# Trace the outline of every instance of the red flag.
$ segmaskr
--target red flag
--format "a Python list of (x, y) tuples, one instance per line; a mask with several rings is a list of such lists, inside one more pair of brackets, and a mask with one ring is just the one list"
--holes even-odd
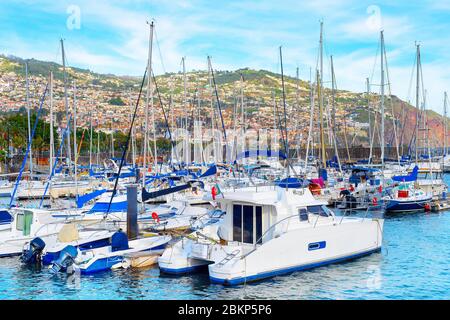
[(213, 186), (211, 190), (211, 194), (214, 201), (215, 199), (217, 194), (217, 190), (215, 186)]

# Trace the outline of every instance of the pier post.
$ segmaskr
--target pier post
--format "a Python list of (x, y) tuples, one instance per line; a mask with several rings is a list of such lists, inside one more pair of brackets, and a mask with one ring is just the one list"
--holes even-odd
[(137, 184), (132, 184), (127, 186), (127, 233), (128, 239), (136, 239), (138, 235), (137, 211)]

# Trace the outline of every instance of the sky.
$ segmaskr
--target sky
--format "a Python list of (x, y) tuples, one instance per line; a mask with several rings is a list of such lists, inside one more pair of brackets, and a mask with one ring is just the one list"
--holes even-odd
[(155, 21), (155, 33), (153, 51), (153, 66), (156, 74), (181, 71), (181, 57), (186, 57), (186, 70), (207, 69), (206, 56), (211, 55), (213, 67), (219, 70), (233, 70), (246, 67), (280, 72), (279, 46), (282, 46), (284, 70), (286, 74), (294, 76), (298, 67), (301, 79), (309, 80), (317, 65), (320, 28), (320, 21), (323, 21), (324, 46), (324, 84), (330, 86), (330, 56), (333, 56), (337, 88), (363, 93), (366, 89), (366, 78), (370, 79), (372, 92), (380, 92), (380, 77), (379, 44), (380, 30), (384, 31), (387, 56), (389, 86), (384, 90), (414, 103), (415, 95), (415, 84), (412, 80), (417, 40), (421, 47), (424, 87), (427, 91), (426, 99), (428, 108), (443, 113), (444, 91), (450, 91), (450, 0), (392, 1), (326, 0), (317, 1), (279, 0), (242, 1), (226, 0), (209, 1), (205, 0), (102, 0), (16, 1), (2, 0), (0, 6), (0, 53), (19, 57), (61, 62), (60, 39), (64, 39), (68, 64), (97, 72), (121, 75), (142, 75), (146, 66), (149, 41), (149, 21)]

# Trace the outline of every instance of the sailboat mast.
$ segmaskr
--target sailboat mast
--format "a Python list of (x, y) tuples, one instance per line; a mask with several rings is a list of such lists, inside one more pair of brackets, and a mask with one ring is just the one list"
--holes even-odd
[[(187, 97), (187, 82), (185, 64), (185, 57), (182, 57), (182, 61), (183, 79), (183, 105), (185, 113), (184, 126), (185, 131), (186, 129), (186, 133), (187, 135), (188, 125), (188, 118)], [(188, 147), (188, 142), (187, 144), (185, 139), (185, 147), (184, 145), (185, 153), (185, 162), (187, 166), (189, 162), (189, 155), (190, 151)]]
[(381, 161), (382, 167), (384, 166), (385, 148), (385, 137), (384, 139), (385, 133), (384, 122), (385, 118), (384, 103), (384, 53), (384, 32), (382, 31), (380, 32), (381, 38), (381, 55), (380, 53), (381, 61), (381, 109), (380, 107), (381, 113), (381, 128), (380, 132), (381, 138)]
[(27, 61), (26, 63), (25, 61), (26, 84), (26, 102), (27, 108), (28, 128), (28, 142), (30, 145), (29, 161), (30, 161), (29, 165), (30, 175), (32, 178), (33, 172), (33, 168), (32, 151), (31, 130), (31, 120), (30, 107), (29, 86), (28, 65)]
[(280, 59), (281, 72), (282, 88), (283, 105), (284, 111), (284, 122), (285, 140), (285, 144), (286, 156), (287, 164), (286, 168), (287, 172), (287, 178), (289, 178), (290, 173), (289, 154), (289, 144), (288, 140), (287, 119), (287, 113), (286, 106), (285, 89), (284, 78), (283, 67), (282, 52), (282, 48), (281, 46), (279, 47)]
[(324, 136), (323, 112), (323, 108), (322, 91), (320, 75), (319, 71), (317, 71), (317, 83), (318, 91), (319, 109), (319, 113), (320, 137), (322, 162), (323, 168), (326, 168), (326, 154)]
[(215, 134), (214, 130), (215, 122), (215, 109), (213, 103), (213, 90), (212, 81), (211, 70), (212, 68), (210, 58), (211, 57), (207, 56), (208, 70), (208, 77), (210, 92), (210, 98), (211, 118), (211, 128), (212, 146), (213, 160), (215, 164), (217, 162), (216, 155)]
[[(132, 162), (134, 168), (136, 163), (135, 152), (135, 141), (134, 132), (134, 128), (133, 126), (131, 133), (131, 138), (132, 156)], [(129, 89), (129, 97), (130, 113), (130, 117), (129, 118), (131, 123), (133, 113), (132, 96), (131, 89)]]
[[(368, 124), (369, 124), (368, 128), (368, 132), (369, 144), (371, 143), (372, 132), (371, 121), (370, 101), (370, 85), (369, 78), (366, 78), (366, 90), (367, 104), (368, 120)], [(369, 160), (369, 165), (371, 162), (371, 155), (368, 160)]]
[(49, 172), (51, 176), (53, 163), (54, 153), (54, 130), (53, 109), (53, 72), (50, 72), (50, 146), (49, 163), (49, 167), (50, 165)]
[(332, 55), (330, 56), (331, 62), (331, 68), (332, 88), (332, 132), (336, 140), (336, 119), (335, 121), (336, 115), (335, 97), (336, 87), (336, 82), (334, 70), (333, 56)]
[(444, 92), (444, 129), (444, 156), (447, 155), (447, 92)]
[(420, 73), (419, 69), (420, 61), (420, 45), (416, 43), (416, 51), (417, 49), (416, 58), (416, 64), (417, 62), (416, 69), (416, 117), (415, 138), (415, 158), (416, 164), (418, 161), (418, 152), (419, 124), (419, 103), (420, 105), (419, 99)]
[(91, 168), (92, 164), (92, 150), (93, 136), (92, 138), (93, 133), (92, 116), (92, 111), (89, 112), (90, 118), (90, 138), (89, 155), (89, 168)]
[(74, 149), (74, 172), (75, 192), (76, 198), (78, 198), (78, 194), (77, 173), (77, 164), (78, 160), (77, 149), (77, 138), (76, 134), (77, 130), (77, 115), (76, 111), (77, 105), (76, 107), (77, 102), (76, 97), (76, 83), (74, 79), (73, 86), (73, 129)]
[(147, 166), (148, 144), (148, 125), (150, 96), (152, 93), (152, 83), (151, 79), (152, 75), (152, 53), (153, 31), (154, 23), (153, 20), (150, 24), (149, 43), (148, 59), (147, 68), (147, 86), (146, 103), (145, 114), (144, 137), (144, 144), (143, 167), (144, 171), (143, 176), (142, 187), (145, 188), (145, 183), (147, 172)]
[[(69, 128), (70, 127), (69, 120), (69, 106), (68, 102), (67, 83), (66, 63), (65, 56), (64, 43), (63, 39), (60, 40), (61, 44), (62, 56), (63, 68), (63, 72), (64, 94), (64, 99), (66, 116), (67, 126)], [(71, 165), (71, 151), (70, 134), (70, 130), (68, 129), (67, 138), (67, 156), (69, 164), (69, 168)], [(71, 174), (71, 170), (69, 170), (70, 175)]]

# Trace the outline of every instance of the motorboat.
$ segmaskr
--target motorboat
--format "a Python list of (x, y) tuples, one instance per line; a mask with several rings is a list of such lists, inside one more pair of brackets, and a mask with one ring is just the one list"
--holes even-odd
[(226, 212), (220, 223), (210, 225), (180, 240), (166, 249), (158, 261), (161, 272), (176, 274), (192, 272), (201, 269), (207, 269), (212, 282), (228, 285), (234, 285), (325, 265), (352, 259), (381, 250), (384, 220), (379, 218), (337, 216), (326, 206), (326, 202), (315, 199), (308, 188), (283, 188), (278, 186), (265, 191), (241, 191), (225, 193), (216, 199), (222, 210)]

